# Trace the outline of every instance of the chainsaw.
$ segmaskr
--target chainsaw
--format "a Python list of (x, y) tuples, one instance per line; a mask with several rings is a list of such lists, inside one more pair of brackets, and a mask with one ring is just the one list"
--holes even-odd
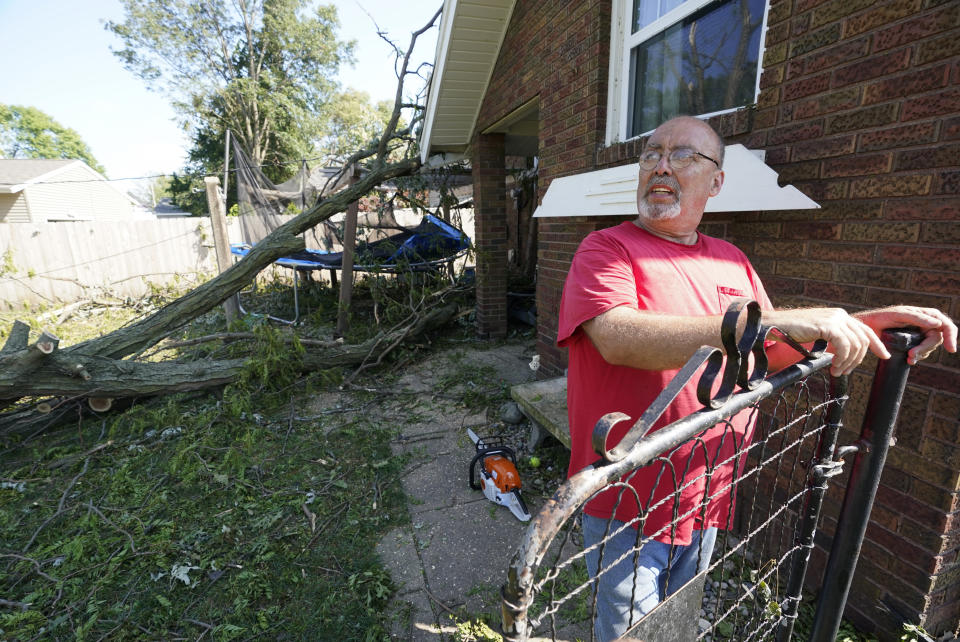
[[(513, 450), (506, 446), (501, 437), (479, 437), (469, 428), (466, 432), (477, 448), (470, 465), (469, 476), (470, 487), (475, 490), (482, 490), (487, 498), (497, 504), (506, 506), (520, 521), (529, 521), (531, 516), (520, 494), (521, 483)], [(476, 481), (479, 469), (479, 485)]]

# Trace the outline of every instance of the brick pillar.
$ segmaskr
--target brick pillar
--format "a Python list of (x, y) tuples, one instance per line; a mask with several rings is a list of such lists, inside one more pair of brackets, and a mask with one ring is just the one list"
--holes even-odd
[(472, 174), (474, 187), (475, 221), (476, 273), (477, 277), (476, 298), (477, 326), (479, 335), (487, 337), (504, 337), (507, 332), (507, 259), (506, 178), (503, 134), (487, 134), (478, 136), (474, 149)]

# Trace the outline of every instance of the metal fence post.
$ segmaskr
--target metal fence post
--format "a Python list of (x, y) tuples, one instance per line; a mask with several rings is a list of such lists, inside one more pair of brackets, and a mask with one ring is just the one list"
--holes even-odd
[(777, 642), (789, 642), (792, 638), (802, 596), (804, 583), (817, 528), (829, 478), (840, 472), (841, 461), (835, 461), (836, 447), (845, 406), (844, 401), (848, 393), (848, 377), (844, 375), (830, 378), (830, 397), (833, 401), (827, 413), (826, 428), (823, 433), (815, 460), (812, 464), (808, 477), (809, 492), (805, 497), (801, 521), (795, 540), (797, 548), (793, 553), (787, 591), (782, 604), (783, 621), (777, 631)]
[(853, 463), (827, 566), (823, 585), (809, 642), (833, 642), (836, 638), (886, 457), (891, 441), (909, 371), (906, 356), (908, 350), (921, 342), (922, 336), (915, 328), (885, 330), (881, 337), (891, 355), (891, 359), (879, 361), (871, 390), (858, 444), (859, 450)]

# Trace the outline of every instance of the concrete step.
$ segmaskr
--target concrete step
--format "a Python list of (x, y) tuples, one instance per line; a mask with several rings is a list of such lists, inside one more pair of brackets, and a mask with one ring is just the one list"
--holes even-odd
[(532, 427), (530, 446), (531, 450), (538, 446), (547, 433), (552, 435), (569, 449), (571, 445), (567, 411), (566, 392), (566, 377), (553, 378), (515, 385), (511, 387), (511, 396), (531, 423)]

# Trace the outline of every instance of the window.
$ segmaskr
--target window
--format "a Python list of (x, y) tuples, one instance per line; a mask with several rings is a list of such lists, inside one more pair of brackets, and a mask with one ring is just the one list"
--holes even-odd
[(635, 137), (651, 130), (664, 120), (679, 114), (710, 115), (754, 103), (757, 93), (761, 38), (765, 16), (766, 0), (616, 0), (614, 10), (611, 53), (610, 110), (607, 135), (608, 143)]

